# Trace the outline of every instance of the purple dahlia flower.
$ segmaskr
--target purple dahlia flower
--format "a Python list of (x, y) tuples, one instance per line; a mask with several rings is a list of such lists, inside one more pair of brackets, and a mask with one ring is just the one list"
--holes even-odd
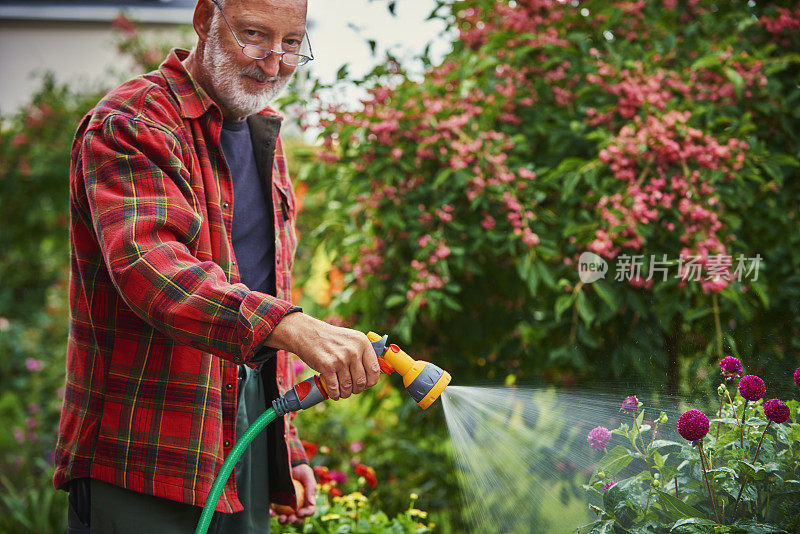
[(739, 382), (738, 389), (743, 398), (749, 401), (756, 401), (762, 398), (767, 390), (764, 382), (760, 377), (753, 375), (745, 375)]
[(709, 431), (709, 419), (703, 412), (696, 410), (688, 410), (680, 416), (678, 423), (678, 430), (680, 434), (684, 439), (693, 442), (703, 439)]
[(769, 399), (764, 405), (764, 412), (767, 419), (778, 424), (781, 424), (788, 420), (790, 416), (790, 409), (786, 404), (786, 403), (778, 399)]
[(728, 356), (724, 358), (719, 362), (721, 370), (721, 374), (727, 378), (732, 378), (736, 376), (741, 376), (743, 372), (743, 368), (742, 364), (740, 360), (732, 356)]
[(794, 373), (794, 380), (796, 384), (800, 387), (800, 367), (798, 367)]
[(622, 404), (621, 411), (628, 413), (632, 413), (638, 410), (640, 404), (636, 396), (630, 396), (625, 398)]
[(588, 435), (587, 440), (588, 444), (594, 449), (599, 451), (604, 449), (611, 438), (611, 432), (606, 428), (602, 426), (598, 426), (591, 430)]

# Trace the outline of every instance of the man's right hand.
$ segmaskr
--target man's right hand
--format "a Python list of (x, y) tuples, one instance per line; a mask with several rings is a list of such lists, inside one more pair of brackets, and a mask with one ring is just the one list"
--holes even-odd
[(295, 354), (310, 367), (320, 373), (325, 382), (330, 398), (336, 400), (349, 397), (353, 393), (358, 394), (377, 383), (380, 373), (380, 369), (374, 349), (365, 334), (355, 330), (334, 326), (314, 318), (301, 312), (287, 314), (276, 326), (267, 338), (266, 345), (275, 348), (287, 350)]

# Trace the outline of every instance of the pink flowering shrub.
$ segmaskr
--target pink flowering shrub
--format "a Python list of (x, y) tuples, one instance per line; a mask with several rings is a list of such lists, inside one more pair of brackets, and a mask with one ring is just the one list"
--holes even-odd
[[(328, 311), (364, 328), (382, 327), (437, 353), (437, 360), (478, 376), (540, 372), (548, 379), (569, 383), (579, 378), (665, 375), (671, 392), (677, 392), (681, 356), (720, 353), (736, 345), (745, 359), (757, 353), (778, 360), (800, 323), (788, 310), (800, 290), (789, 259), (800, 243), (795, 214), (800, 185), (791, 178), (797, 166), (796, 65), (788, 58), (799, 51), (796, 2), (751, 6), (706, 1), (588, 2), (467, 0), (440, 7), (437, 14), (459, 33), (452, 52), (419, 79), (408, 76), (397, 62), (389, 61), (359, 83), (370, 89), (357, 107), (310, 106), (322, 129), (320, 156), (306, 167), (303, 177), (325, 199), (324, 225), (317, 230), (347, 283)], [(580, 282), (577, 267), (581, 253), (594, 252), (610, 265), (606, 277), (590, 284)], [(759, 254), (764, 263), (756, 279), (752, 261)], [(614, 271), (626, 259), (631, 270)], [(744, 332), (736, 325), (754, 325)]]

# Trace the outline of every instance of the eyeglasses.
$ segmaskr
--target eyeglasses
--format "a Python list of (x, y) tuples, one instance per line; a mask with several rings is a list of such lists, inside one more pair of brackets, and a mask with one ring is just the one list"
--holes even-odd
[(303, 34), (308, 44), (310, 56), (292, 52), (279, 51), (251, 44), (243, 44), (239, 39), (227, 19), (218, 0), (211, 0), (219, 9), (225, 22), (237, 43), (241, 47), (244, 54), (250, 58), (258, 60), (267, 58), (274, 53), (278, 55), (281, 62), (288, 66), (301, 66), (306, 64), (314, 59), (313, 53), (307, 33)]

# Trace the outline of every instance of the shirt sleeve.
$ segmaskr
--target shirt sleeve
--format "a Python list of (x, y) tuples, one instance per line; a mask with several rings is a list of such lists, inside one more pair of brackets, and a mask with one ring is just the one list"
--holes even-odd
[(190, 172), (183, 161), (181, 145), (173, 133), (146, 119), (118, 113), (110, 115), (102, 123), (86, 130), (75, 165), (81, 165), (87, 202), (94, 231), (110, 276), (119, 294), (137, 315), (158, 330), (179, 342), (230, 360), (238, 364), (250, 364), (271, 331), (292, 307), (291, 303), (263, 293), (249, 290), (245, 285), (229, 283), (223, 270), (215, 261), (197, 259), (189, 250), (203, 228), (203, 214), (198, 211), (199, 202), (191, 187)]
[(293, 422), (289, 422), (289, 454), (292, 467), (305, 463), (310, 463), (301, 441), (298, 435), (297, 430)]

